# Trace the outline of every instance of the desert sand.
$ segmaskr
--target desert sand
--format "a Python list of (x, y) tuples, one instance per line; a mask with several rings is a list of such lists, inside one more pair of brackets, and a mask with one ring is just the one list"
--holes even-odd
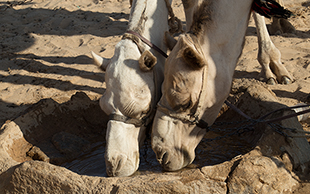
[[(31, 0), (13, 1), (9, 0), (0, 2), (0, 111), (0, 127), (8, 120), (12, 120), (23, 114), (34, 104), (41, 100), (50, 98), (59, 103), (64, 103), (70, 100), (71, 96), (77, 92), (85, 92), (91, 100), (98, 100), (105, 90), (104, 72), (92, 64), (91, 51), (108, 58), (113, 56), (115, 45), (121, 38), (127, 27), (130, 10), (129, 0)], [(294, 83), (287, 85), (265, 85), (276, 94), (278, 102), (290, 106), (303, 102), (309, 102), (310, 86), (310, 1), (304, 0), (284, 0), (285, 6), (295, 14), (289, 20), (296, 29), (296, 33), (291, 34), (287, 33), (276, 35), (272, 35), (271, 39), (282, 54), (282, 62), (294, 78)], [(243, 52), (238, 62), (235, 73), (235, 78), (255, 79), (263, 82), (264, 78), (260, 75), (261, 67), (256, 59), (258, 49), (255, 25), (252, 17), (247, 32)], [(172, 5), (176, 16), (180, 18), (185, 26), (185, 19), (181, 0), (174, 0)], [(304, 129), (308, 130), (309, 122), (303, 122)], [(266, 23), (270, 25), (270, 20), (266, 19)]]

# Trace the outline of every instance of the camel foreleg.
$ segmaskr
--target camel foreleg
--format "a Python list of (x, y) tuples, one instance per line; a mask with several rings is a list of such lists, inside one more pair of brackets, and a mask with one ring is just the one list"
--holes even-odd
[(277, 82), (283, 84), (290, 84), (293, 80), (291, 75), (290, 74), (284, 66), (281, 61), (281, 55), (280, 51), (276, 48), (269, 36), (265, 22), (265, 21), (264, 17), (256, 13), (253, 13), (253, 15), (256, 25), (258, 40), (259, 49), (258, 50), (258, 60), (260, 64), (262, 67), (262, 74), (266, 77), (267, 81), (267, 83), (273, 85), (277, 83)]

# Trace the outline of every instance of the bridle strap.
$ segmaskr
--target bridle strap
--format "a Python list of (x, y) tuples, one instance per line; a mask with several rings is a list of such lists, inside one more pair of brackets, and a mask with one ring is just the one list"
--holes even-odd
[(132, 124), (136, 127), (146, 126), (147, 124), (147, 118), (145, 117), (141, 119), (132, 118), (125, 116), (117, 114), (110, 114), (109, 116), (109, 120), (113, 120), (121, 122), (128, 124)]
[[(209, 126), (207, 122), (198, 117), (202, 117), (203, 113), (203, 108), (201, 99), (206, 95), (207, 91), (205, 88), (204, 84), (203, 85), (202, 83), (201, 91), (199, 95), (199, 99), (195, 108), (194, 114), (186, 115), (182, 115), (174, 113), (174, 112), (158, 103), (157, 109), (168, 116), (181, 121), (184, 123), (189, 123), (197, 126), (208, 131)], [(188, 40), (192, 42), (196, 49), (200, 54), (204, 56), (204, 54), (200, 45), (197, 39), (195, 39), (195, 36), (190, 33), (185, 34), (185, 35), (188, 39)], [(204, 83), (204, 82), (207, 78), (207, 66), (205, 66), (203, 70), (202, 81)]]
[(165, 107), (164, 107), (158, 103), (158, 105), (157, 110), (163, 113), (172, 118), (179, 120), (184, 123), (188, 123), (194, 125), (195, 125), (203, 129), (206, 129), (208, 133), (208, 127), (209, 127), (208, 123), (201, 119), (200, 120), (196, 117), (195, 117), (188, 115), (181, 115), (173, 113), (172, 111)]
[(139, 38), (139, 39), (150, 47), (157, 51), (158, 52), (166, 58), (168, 57), (168, 55), (158, 47), (152, 43), (144, 37), (138, 33), (131, 30), (129, 30), (125, 32), (133, 35), (134, 35)]

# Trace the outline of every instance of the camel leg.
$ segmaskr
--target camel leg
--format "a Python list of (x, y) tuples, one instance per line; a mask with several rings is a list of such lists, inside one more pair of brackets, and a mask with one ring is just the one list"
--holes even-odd
[[(271, 25), (269, 29), (270, 34), (281, 35), (279, 34), (286, 33), (296, 33), (296, 30), (294, 26), (286, 19), (280, 18), (276, 18), (274, 17), (273, 16)], [(280, 5), (284, 6), (283, 0), (276, 0)]]
[(290, 84), (293, 80), (291, 76), (287, 70), (283, 65), (281, 62), (281, 54), (279, 50), (277, 49), (271, 40), (267, 30), (264, 17), (256, 13), (253, 13), (253, 15), (256, 25), (258, 40), (259, 49), (258, 50), (258, 60), (262, 67), (262, 74), (266, 77), (267, 81), (267, 83), (273, 85), (277, 83), (288, 84)]
[(279, 35), (283, 34), (282, 27), (281, 29), (280, 19), (278, 18), (273, 17), (272, 20), (272, 22), (269, 28), (269, 30), (270, 34), (275, 35)]
[(295, 34), (296, 32), (296, 30), (294, 26), (286, 19), (281, 18), (280, 21), (281, 28), (284, 34), (285, 33), (291, 33)]
[(193, 13), (195, 9), (198, 5), (198, 0), (182, 0), (182, 2), (184, 9), (186, 20), (186, 30), (187, 32), (190, 28), (193, 20)]

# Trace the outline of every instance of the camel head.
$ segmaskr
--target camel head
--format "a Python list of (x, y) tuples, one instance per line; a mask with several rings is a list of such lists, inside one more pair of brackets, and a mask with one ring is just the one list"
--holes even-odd
[(204, 75), (208, 73), (208, 64), (199, 45), (197, 45), (189, 35), (181, 35), (166, 61), (165, 68), (164, 81), (162, 87), (162, 96), (158, 104), (158, 108), (154, 119), (152, 133), (152, 147), (157, 157), (157, 159), (166, 171), (173, 171), (178, 170), (192, 163), (195, 157), (195, 149), (205, 134), (207, 130), (196, 126), (196, 125), (193, 121), (201, 115), (196, 115), (200, 105), (199, 101), (203, 94), (202, 89), (204, 87), (206, 76)]
[[(195, 150), (197, 146), (206, 133), (207, 127), (213, 124), (220, 110), (224, 101), (229, 93), (231, 84), (232, 76), (230, 72), (220, 67), (216, 67), (215, 62), (208, 50), (208, 40), (203, 40), (190, 32), (180, 36), (166, 61), (165, 66), (164, 81), (162, 85), (162, 96), (159, 102), (153, 124), (152, 135), (152, 147), (156, 155), (159, 162), (165, 170), (170, 171), (178, 170), (192, 163), (195, 157)], [(204, 51), (202, 48), (202, 43), (204, 43)]]
[(155, 105), (156, 89), (153, 68), (157, 62), (156, 58), (147, 50), (141, 54), (136, 45), (130, 40), (126, 39), (121, 41), (116, 45), (114, 56), (110, 59), (105, 59), (93, 53), (94, 63), (101, 67), (105, 72), (106, 91), (100, 99), (99, 103), (101, 108), (110, 118), (107, 125), (106, 138), (106, 150), (105, 154), (106, 164), (106, 171), (109, 176), (128, 176), (132, 174), (138, 169), (139, 163), (139, 147), (144, 140), (145, 134), (146, 126), (153, 117)]

